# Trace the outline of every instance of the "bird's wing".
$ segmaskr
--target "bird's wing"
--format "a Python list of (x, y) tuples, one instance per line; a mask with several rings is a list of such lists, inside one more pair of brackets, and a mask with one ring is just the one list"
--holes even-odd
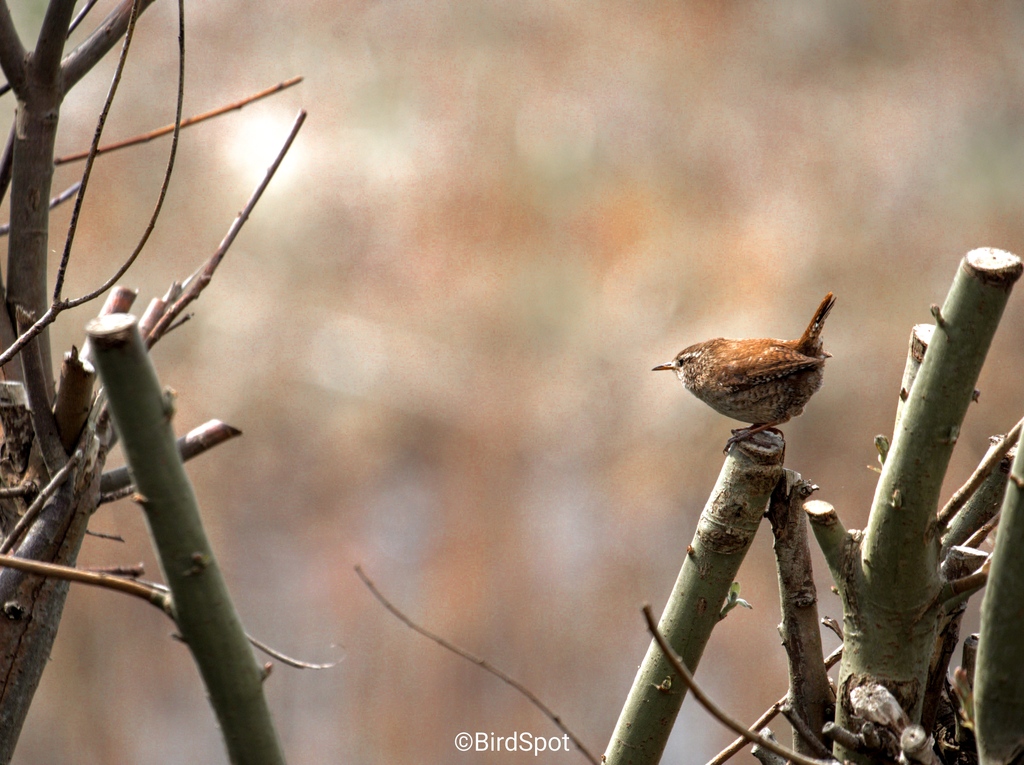
[(743, 353), (743, 346), (735, 341), (724, 340), (715, 350), (720, 359), (721, 385), (737, 391), (748, 389), (756, 385), (822, 366), (826, 358), (809, 357), (784, 345), (774, 343), (763, 345), (752, 352)]

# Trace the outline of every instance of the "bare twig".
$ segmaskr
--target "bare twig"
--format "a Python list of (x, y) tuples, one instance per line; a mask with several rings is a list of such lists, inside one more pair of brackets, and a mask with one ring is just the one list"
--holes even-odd
[[(303, 81), (303, 76), (296, 76), (227, 105), (180, 120), (180, 128), (184, 129), (191, 126), (242, 108), (250, 104), (291, 87)], [(121, 149), (145, 143), (173, 132), (175, 127), (173, 123), (136, 136), (104, 145), (97, 149), (96, 154), (100, 155)], [(84, 160), (89, 156), (89, 150), (56, 157), (53, 164), (58, 165)]]
[(780, 712), (808, 745), (812, 748), (817, 756), (831, 758), (831, 751), (820, 741), (820, 734), (812, 729), (795, 708), (789, 703), (785, 703), (779, 708)]
[[(706, 764), (709, 765), (721, 765), (742, 749), (747, 744), (747, 739), (740, 736)], [(772, 720), (779, 712), (788, 699), (788, 694), (781, 697), (766, 710), (751, 727), (752, 730), (759, 730)], [(833, 650), (825, 660), (825, 665), (828, 670), (837, 663), (842, 656), (842, 645)]]
[(688, 689), (707, 711), (724, 725), (749, 741), (757, 744), (799, 765), (822, 765), (833, 761), (812, 759), (764, 738), (754, 730), (749, 730), (718, 707), (695, 682), (693, 676), (680, 660), (661, 634), (649, 605), (645, 605), (642, 610), (649, 630), (669, 663)]
[(82, 206), (94, 163), (97, 150), (107, 118), (120, 82), (134, 35), (139, 12), (140, 0), (135, 0), (118, 60), (102, 109), (98, 118), (83, 174), (80, 182), (81, 186), (74, 205), (62, 255), (56, 276), (52, 301), (56, 303), (61, 300), (64, 280)]
[(829, 616), (821, 617), (821, 624), (833, 632), (837, 636), (840, 641), (844, 641), (844, 637), (842, 625), (833, 617)]
[(355, 565), (355, 572), (377, 600), (390, 612), (409, 628), (434, 642), (440, 646), (480, 667), (519, 692), (556, 725), (576, 746), (593, 765), (599, 765), (599, 761), (565, 725), (558, 716), (527, 688), (485, 660), (454, 644), (414, 622), (387, 599), (363, 571), (360, 565)]
[(964, 546), (977, 549), (993, 530), (999, 525), (1000, 515), (998, 512), (965, 542)]
[(1010, 431), (999, 444), (991, 448), (969, 479), (951, 498), (938, 514), (937, 519), (940, 528), (945, 527), (953, 517), (964, 505), (1019, 439), (1024, 425), (1023, 418)]
[[(76, 194), (81, 186), (81, 182), (77, 181), (58, 195), (50, 200), (48, 209), (52, 210), (69, 199)], [(10, 223), (0, 224), (0, 236), (6, 236), (10, 230)], [(3, 195), (0, 195), (1, 200)]]
[(50, 324), (56, 319), (62, 308), (52, 304), (43, 315), (27, 328), (20, 330), (17, 338), (0, 356), (0, 367), (4, 366)]
[(210, 282), (214, 273), (276, 172), (292, 144), (306, 118), (306, 110), (300, 110), (284, 143), (265, 175), (252, 194), (248, 202), (232, 223), (227, 233), (215, 252), (202, 267), (190, 276), (183, 286), (183, 293), (164, 313), (146, 338), (147, 346), (151, 347), (168, 329), (175, 319), (190, 303), (196, 299)]
[[(175, 441), (183, 461), (189, 460), (228, 440), (242, 435), (242, 431), (215, 418), (190, 431)], [(135, 491), (129, 470), (126, 465), (109, 471), (102, 475), (100, 485), (101, 498), (100, 504), (104, 503), (108, 494), (117, 493), (116, 499), (129, 495)]]
[(966, 594), (971, 594), (987, 584), (989, 575), (991, 555), (978, 571), (948, 582), (940, 589), (940, 600), (950, 600)]
[[(721, 765), (741, 750), (748, 742), (745, 737), (740, 736), (708, 762), (707, 765)], [(782, 707), (786, 702), (789, 696), (784, 696), (772, 704), (758, 719), (751, 727), (751, 730), (762, 730), (774, 717), (780, 713)]]
[(27, 573), (66, 580), (114, 590), (138, 597), (158, 607), (173, 618), (173, 611), (169, 594), (157, 586), (139, 582), (129, 578), (82, 570), (77, 568), (0, 554), (0, 567), (15, 569)]
[(47, 500), (56, 492), (82, 460), (83, 454), (79, 449), (53, 477), (47, 486), (43, 488), (0, 546), (0, 554), (5, 554), (11, 551), (18, 540), (31, 525), (43, 508)]
[[(116, 566), (105, 569), (83, 569), (21, 558), (0, 553), (0, 567), (10, 568), (33, 574), (110, 589), (140, 598), (159, 608), (167, 615), (174, 619), (173, 605), (169, 591), (162, 585), (136, 581), (135, 577), (142, 575), (144, 567), (142, 563), (131, 567)], [(319, 664), (301, 661), (280, 652), (250, 635), (246, 634), (248, 641), (259, 650), (289, 666), (302, 669), (327, 669), (335, 666), (337, 662)]]
[(0, 487), (0, 498), (4, 498), (19, 497), (34, 493), (38, 487), (32, 481), (15, 486), (9, 487)]
[(136, 487), (132, 483), (100, 494), (98, 499), (97, 506), (112, 503), (131, 496), (135, 493)]
[(332, 668), (337, 665), (337, 661), (326, 663), (316, 663), (306, 662), (289, 656), (273, 648), (252, 636), (247, 633), (245, 634), (251, 644), (259, 650), (289, 666), (300, 669), (307, 669), (320, 670)]
[(146, 309), (139, 321), (139, 330), (142, 337), (147, 337), (168, 307), (168, 305), (173, 303), (180, 295), (182, 291), (181, 283), (174, 281), (171, 285), (166, 294), (160, 298), (153, 298)]
[(125, 539), (120, 535), (96, 531), (94, 530), (86, 529), (86, 535), (106, 540), (119, 542), (121, 543), (125, 543)]
[[(147, 337), (147, 345), (151, 346), (169, 330), (174, 321), (184, 308), (198, 297), (212, 278), (213, 274), (256, 205), (293, 142), (306, 117), (306, 111), (301, 109), (286, 140), (275, 160), (268, 169), (264, 178), (254, 191), (242, 212), (236, 217), (218, 248), (205, 265), (190, 277), (182, 294), (166, 311)], [(6, 364), (29, 343), (57, 318), (63, 310), (75, 307), (95, 298), (102, 290), (94, 291), (81, 297), (54, 303), (31, 325), (21, 331), (18, 337), (0, 356), (0, 367)]]
[[(179, 40), (179, 62), (176, 112), (171, 146), (157, 201), (146, 228), (132, 253), (109, 279), (97, 288), (79, 298), (69, 301), (68, 307), (73, 307), (93, 300), (112, 286), (127, 272), (141, 253), (151, 234), (154, 229), (165, 200), (175, 161), (179, 137), (183, 100), (185, 65), (185, 47), (184, 0), (178, 0)], [(63, 255), (58, 278), (62, 277), (68, 261), (78, 213), (84, 193), (84, 188), (78, 197)], [(98, 128), (87, 162), (87, 172), (94, 161), (100, 136)], [(60, 300), (60, 291), (55, 286), (54, 301)], [(128, 38), (126, 37), (126, 51)]]
[[(100, 22), (94, 32), (65, 57), (62, 63), (62, 77), (64, 92), (68, 91), (87, 73), (95, 66), (125, 33), (133, 12), (134, 0), (121, 0), (117, 7)], [(140, 16), (155, 0), (141, 0), (137, 9)]]
[(87, 0), (80, 11), (75, 16), (69, 25), (67, 35), (70, 36), (74, 31), (78, 27), (98, 1), (99, 0)]

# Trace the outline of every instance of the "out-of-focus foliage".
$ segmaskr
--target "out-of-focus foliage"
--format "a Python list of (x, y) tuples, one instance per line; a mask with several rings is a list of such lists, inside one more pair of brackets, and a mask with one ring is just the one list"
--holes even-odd
[[(861, 526), (875, 484), (873, 436), (890, 431), (909, 331), (944, 294), (961, 255), (979, 245), (1024, 252), (1024, 51), (1024, 14), (1016, 4), (504, 2), (189, 3), (187, 114), (206, 110), (298, 73), (307, 81), (281, 96), (184, 133), (169, 201), (148, 251), (126, 280), (148, 300), (208, 256), (271, 158), (300, 104), (311, 114), (294, 151), (188, 322), (154, 350), (162, 380), (177, 389), (180, 433), (214, 416), (241, 428), (246, 435), (189, 464), (210, 530), (249, 631), (281, 649), (316, 662), (341, 658), (338, 668), (317, 674), (276, 667), (268, 692), (291, 763), (521, 762), (524, 755), (458, 754), (453, 741), (459, 731), (556, 735), (554, 727), (512, 690), (405, 629), (369, 596), (351, 570), (358, 562), (408, 614), (517, 676), (601, 752), (647, 643), (639, 604), (665, 602), (733, 424), (689, 397), (672, 377), (648, 372), (690, 343), (718, 335), (796, 337), (825, 291), (840, 299), (824, 335), (831, 358), (824, 388), (786, 430), (788, 465), (821, 486), (851, 528)], [(196, 673), (159, 612), (111, 593), (73, 591), (49, 669), (22, 738), (17, 763), (218, 762), (223, 750)], [(736, 610), (717, 630), (698, 674), (727, 709), (750, 720), (785, 690), (775, 579), (767, 528), (739, 574), (751, 610)], [(67, 292), (94, 286), (131, 249), (155, 198), (167, 145), (156, 142), (100, 160), (81, 222)], [(143, 16), (125, 84), (106, 135), (122, 138), (173, 119), (174, 7), (159, 2)], [(1019, 417), (1024, 309), (1012, 299), (963, 433), (951, 480), (962, 480), (995, 433)], [(125, 536), (127, 545), (87, 539), (83, 563), (153, 562), (137, 508), (126, 502), (100, 509), (92, 527)], [(112, 60), (69, 96), (57, 152), (86, 147)], [(731, 737), (687, 703), (666, 758), (701, 763)], [(80, 345), (88, 308), (62, 318), (53, 347)], [(841, 614), (819, 562), (822, 614)], [(74, 182), (77, 166), (59, 168), (55, 190)], [(551, 755), (546, 762), (581, 762), (577, 755)]]

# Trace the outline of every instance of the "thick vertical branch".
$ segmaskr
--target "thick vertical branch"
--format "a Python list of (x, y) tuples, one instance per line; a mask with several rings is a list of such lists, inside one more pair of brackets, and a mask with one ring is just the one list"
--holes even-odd
[[(0, 601), (3, 605), (4, 628), (0, 633), (0, 763), (10, 763), (23, 724), (51, 652), (68, 590), (68, 582), (25, 574), (11, 569), (0, 569)], [(16, 551), (16, 556), (66, 565), (74, 565), (91, 514), (95, 509), (98, 498), (100, 463), (92, 447), (84, 465), (52, 496)]]
[(1024, 449), (1018, 449), (1001, 511), (1001, 522), (992, 561), (988, 584), (982, 604), (981, 627), (975, 674), (976, 734), (981, 765), (1005, 765), (1012, 762), (1019, 762), (1024, 754), (1024, 684), (1020, 670), (1024, 663), (1024, 642), (1020, 639), (1024, 631), (1024, 525)]
[[(695, 670), (713, 629), (720, 619), (722, 607), (739, 567), (755, 535), (772, 490), (782, 474), (784, 443), (781, 437), (773, 433), (763, 433), (738, 444), (730, 451), (717, 482), (701, 515), (693, 542), (687, 548), (683, 564), (658, 626), (659, 631), (690, 670)], [(659, 763), (687, 689), (673, 681), (674, 672), (657, 642), (652, 641), (622, 711), (608, 747), (605, 761), (612, 765)]]
[[(48, 307), (47, 271), (49, 202), (53, 172), (53, 155), (60, 108), (64, 92), (59, 61), (74, 5), (73, 0), (52, 0), (47, 9), (37, 48), (23, 64), (24, 78), (20, 83), (12, 82), (17, 96), (16, 124), (13, 156), (9, 246), (7, 267), (8, 289), (6, 297), (8, 312), (14, 326), (18, 326), (19, 312), (35, 321)], [(42, 363), (42, 375), (35, 380), (26, 376), (26, 386), (45, 392), (48, 407), (55, 393), (48, 331), (44, 331), (35, 340)]]
[(98, 318), (87, 326), (98, 371), (108, 396), (111, 415), (121, 438), (124, 454), (140, 493), (140, 499), (165, 579), (172, 595), (176, 623), (199, 668), (224, 735), (231, 761), (240, 765), (274, 765), (285, 762), (263, 693), (261, 674), (202, 524), (196, 497), (182, 464), (170, 424), (174, 403), (163, 393), (134, 318), (123, 313)]
[(789, 665), (789, 687), (788, 702), (793, 713), (805, 723), (815, 741), (807, 741), (794, 728), (792, 748), (801, 753), (817, 756), (821, 749), (821, 731), (827, 719), (826, 711), (833, 701), (823, 657), (817, 602), (807, 535), (807, 519), (803, 509), (803, 502), (815, 488), (795, 473), (787, 469), (771, 495), (767, 516), (773, 529), (782, 613), (782, 621), (779, 628)]
[[(1010, 292), (1022, 271), (1020, 259), (1004, 251), (984, 249), (971, 251), (962, 262), (944, 305), (933, 309), (936, 326), (902, 413), (878, 484), (858, 560), (837, 582), (844, 600), (846, 648), (839, 674), (837, 724), (857, 730), (859, 723), (849, 701), (850, 691), (864, 683), (879, 683), (891, 691), (913, 723), (919, 720), (942, 614), (938, 597), (942, 584), (938, 566), (939, 534), (936, 513), (943, 478), (978, 376)], [(864, 761), (863, 755), (837, 745), (837, 758)]]

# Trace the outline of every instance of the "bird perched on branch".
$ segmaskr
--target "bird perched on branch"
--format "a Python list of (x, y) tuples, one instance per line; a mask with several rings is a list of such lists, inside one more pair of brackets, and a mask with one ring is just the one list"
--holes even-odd
[(830, 291), (822, 301), (802, 336), (792, 341), (763, 338), (741, 340), (717, 338), (686, 347), (672, 362), (654, 367), (652, 371), (673, 370), (688, 391), (720, 413), (751, 426), (733, 430), (724, 450), (756, 433), (776, 427), (801, 414), (806, 403), (822, 386), (824, 362), (831, 355), (822, 349), (821, 333), (824, 323), (835, 303), (835, 296)]

